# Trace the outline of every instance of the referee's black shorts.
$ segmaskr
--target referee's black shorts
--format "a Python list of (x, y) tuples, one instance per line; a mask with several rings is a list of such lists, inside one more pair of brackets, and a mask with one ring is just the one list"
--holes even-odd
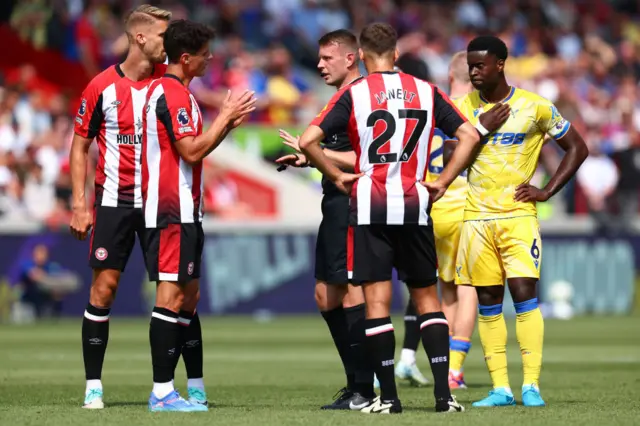
[(323, 281), (330, 285), (346, 285), (350, 282), (352, 267), (352, 229), (349, 225), (349, 197), (341, 193), (328, 193), (323, 196), (321, 207), (323, 217), (319, 228), (316, 245), (315, 280)]
[(427, 287), (436, 284), (438, 278), (437, 271), (437, 261), (433, 229), (432, 225), (427, 226), (415, 224), (397, 225), (373, 224), (375, 225), (360, 225), (354, 226), (354, 243), (353, 275), (352, 284), (359, 285), (367, 283), (391, 280), (393, 268), (397, 270), (398, 278), (410, 287)]

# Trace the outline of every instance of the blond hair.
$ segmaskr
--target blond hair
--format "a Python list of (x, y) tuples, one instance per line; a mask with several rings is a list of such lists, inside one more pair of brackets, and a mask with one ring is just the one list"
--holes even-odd
[(125, 32), (130, 40), (133, 38), (132, 29), (138, 25), (143, 24), (152, 24), (157, 20), (170, 21), (172, 14), (171, 12), (148, 4), (143, 4), (132, 10), (128, 13), (125, 19)]
[(469, 83), (470, 81), (467, 62), (467, 51), (459, 51), (453, 55), (449, 67), (449, 73), (452, 79), (457, 82), (464, 84)]

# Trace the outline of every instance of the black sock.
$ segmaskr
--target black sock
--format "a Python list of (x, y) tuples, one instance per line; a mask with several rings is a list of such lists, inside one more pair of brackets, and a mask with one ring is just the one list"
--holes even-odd
[(169, 310), (164, 308), (154, 307), (151, 318), (149, 335), (150, 339), (154, 383), (166, 383), (173, 380), (176, 366), (180, 356), (181, 350), (181, 331), (178, 322), (178, 314)]
[(355, 384), (355, 366), (351, 356), (349, 337), (349, 333), (345, 310), (341, 306), (332, 310), (321, 312), (322, 315), (328, 326), (335, 345), (341, 358), (347, 379), (347, 388), (352, 390)]
[(373, 398), (375, 394), (373, 385), (374, 379), (373, 367), (365, 350), (365, 304), (361, 304), (356, 306), (345, 309), (349, 330), (350, 347), (355, 367), (355, 383), (354, 390), (363, 396), (369, 398)]
[(422, 341), (429, 360), (434, 379), (434, 394), (437, 399), (449, 399), (451, 395), (448, 383), (449, 363), (449, 327), (443, 312), (432, 313), (424, 314), (419, 317), (419, 322), (421, 329)]
[(97, 308), (88, 303), (84, 316), (82, 326), (82, 337), (83, 355), (86, 380), (97, 380), (101, 379), (102, 368), (109, 336), (109, 320), (110, 308)]
[(366, 345), (367, 351), (373, 362), (375, 372), (380, 383), (381, 397), (382, 401), (387, 401), (397, 399), (397, 393), (394, 372), (395, 339), (393, 326), (390, 317), (375, 319), (367, 319), (365, 324), (366, 330)]
[(203, 378), (203, 360), (202, 333), (200, 321), (197, 312), (193, 313), (185, 311), (180, 311), (179, 316), (179, 324), (183, 326), (182, 335), (182, 355), (184, 362), (188, 379)]
[(412, 300), (410, 299), (407, 306), (404, 318), (405, 326), (404, 342), (403, 347), (405, 349), (409, 349), (415, 351), (417, 351), (421, 335), (420, 326), (418, 322), (417, 313), (413, 304)]

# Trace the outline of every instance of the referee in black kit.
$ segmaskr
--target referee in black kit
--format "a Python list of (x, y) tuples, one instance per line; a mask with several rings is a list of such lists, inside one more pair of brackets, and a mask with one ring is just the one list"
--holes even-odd
[[(339, 391), (334, 402), (321, 408), (343, 410), (358, 410), (370, 404), (376, 396), (373, 389), (373, 370), (364, 354), (365, 324), (364, 296), (361, 288), (349, 285), (352, 271), (352, 234), (349, 224), (349, 197), (338, 190), (331, 181), (323, 177), (322, 182), (323, 193), (322, 208), (323, 218), (319, 228), (316, 247), (315, 285), (315, 299), (330, 332), (342, 361), (347, 378), (347, 386)], [(319, 56), (318, 69), (325, 83), (341, 91), (360, 79), (357, 37), (347, 30), (337, 30), (326, 34), (319, 41)], [(323, 143), (325, 151), (335, 165), (346, 171), (352, 171), (356, 157), (346, 132), (327, 136)], [(288, 166), (305, 167), (310, 165), (299, 148), (297, 139), (281, 129), (280, 134), (284, 144), (294, 149), (298, 153), (286, 155), (275, 161), (280, 164), (279, 172)]]

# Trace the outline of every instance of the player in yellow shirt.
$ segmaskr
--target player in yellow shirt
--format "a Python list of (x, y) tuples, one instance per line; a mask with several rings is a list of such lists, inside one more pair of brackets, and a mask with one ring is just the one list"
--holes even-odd
[[(464, 169), (468, 168), (468, 190), (462, 231), (456, 266), (456, 284), (472, 284), (476, 289), (479, 302), (479, 334), (493, 385), (488, 397), (472, 405), (476, 407), (505, 406), (516, 404), (508, 380), (506, 353), (507, 331), (502, 309), (505, 277), (512, 296), (517, 316), (516, 331), (523, 361), (524, 379), (522, 389), (522, 401), (525, 406), (545, 406), (539, 390), (544, 328), (543, 319), (538, 307), (537, 293), (542, 247), (535, 203), (545, 201), (558, 192), (571, 178), (588, 155), (588, 150), (581, 136), (560, 114), (551, 102), (535, 94), (508, 85), (503, 71), (508, 54), (506, 45), (498, 37), (482, 36), (470, 41), (467, 50), (467, 61), (471, 81), (476, 90), (456, 103), (483, 136), (479, 145), (458, 143), (450, 161), (436, 181), (425, 183), (435, 201), (442, 197), (447, 188)], [(537, 165), (546, 134), (555, 140), (566, 153), (558, 169), (544, 188), (540, 189), (529, 184)], [(496, 132), (490, 132), (477, 120), (480, 114), (493, 108), (498, 103), (509, 104), (510, 117)]]

